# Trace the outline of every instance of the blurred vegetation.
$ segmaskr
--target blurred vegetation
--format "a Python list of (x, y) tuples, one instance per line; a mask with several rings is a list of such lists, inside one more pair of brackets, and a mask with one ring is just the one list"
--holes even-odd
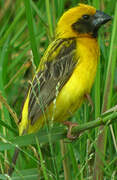
[[(54, 37), (54, 32), (57, 22), (64, 11), (80, 3), (78, 2), (93, 5), (98, 9), (102, 10), (113, 17), (113, 21), (103, 26), (99, 33), (99, 40), (101, 51), (100, 61), (94, 87), (93, 87), (91, 95), (95, 106), (95, 111), (91, 113), (91, 109), (86, 102), (80, 110), (79, 109), (71, 119), (71, 120), (80, 124), (93, 120), (100, 116), (100, 113), (105, 111), (113, 106), (117, 104), (117, 25), (117, 2), (114, 0), (88, 0), (90, 1), (82, 0), (45, 0), (41, 1), (37, 0), (1, 0), (0, 3), (0, 92), (9, 106), (5, 107), (1, 99), (0, 100), (0, 142), (8, 142), (8, 139), (16, 136), (18, 132), (17, 123), (9, 112), (9, 109), (16, 112), (18, 119), (20, 118), (21, 110), (25, 95), (29, 85), (29, 80), (31, 80), (40, 61), (40, 60), (49, 44)], [(105, 127), (101, 144), (99, 142), (99, 137), (102, 131), (97, 128), (85, 132), (78, 140), (71, 143), (64, 143), (57, 140), (56, 143), (49, 142), (49, 144), (39, 143), (35, 138), (35, 145), (31, 146), (21, 147), (21, 152), (16, 165), (13, 177), (13, 180), (17, 179), (32, 180), (42, 179), (81, 180), (95, 179), (95, 175), (98, 171), (98, 176), (103, 176), (103, 179), (110, 180), (117, 180), (117, 123), (114, 123), (108, 127)], [(0, 179), (6, 179), (8, 170), (10, 165), (15, 146), (12, 141), (13, 146), (10, 150), (7, 146), (0, 151)], [(100, 158), (102, 162), (96, 161)], [(24, 138), (24, 145), (27, 140)], [(57, 126), (55, 126), (56, 131)]]

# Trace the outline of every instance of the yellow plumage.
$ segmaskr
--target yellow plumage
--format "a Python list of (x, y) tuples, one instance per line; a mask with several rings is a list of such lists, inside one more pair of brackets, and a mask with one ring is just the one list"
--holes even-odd
[[(93, 25), (96, 12), (96, 9), (91, 6), (80, 4), (79, 6), (72, 8), (62, 15), (57, 25), (56, 34), (55, 40), (50, 44), (42, 59), (36, 74), (33, 80), (32, 85), (30, 88), (23, 107), (22, 114), (21, 122), (19, 124), (19, 134), (21, 135), (25, 133), (32, 133), (39, 130), (45, 123), (46, 121), (59, 122), (65, 121), (69, 117), (78, 109), (84, 100), (85, 94), (90, 93), (91, 88), (93, 84), (96, 73), (97, 66), (99, 55), (99, 49), (97, 39), (97, 31), (100, 26), (96, 29)], [(37, 92), (37, 83), (40, 89), (40, 92)], [(42, 97), (42, 111), (40, 105), (40, 103)], [(43, 78), (47, 77), (47, 81)], [(50, 87), (53, 90), (49, 90)], [(109, 20), (109, 15), (107, 21)], [(104, 24), (105, 22), (100, 22)], [(54, 61), (56, 62), (54, 65)]]

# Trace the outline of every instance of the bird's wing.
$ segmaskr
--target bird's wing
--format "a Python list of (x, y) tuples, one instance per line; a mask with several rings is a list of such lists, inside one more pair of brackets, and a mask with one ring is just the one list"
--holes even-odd
[(48, 60), (46, 61), (45, 61), (43, 70), (39, 70), (35, 76), (30, 89), (29, 103), (28, 110), (28, 119), (31, 120), (31, 124), (33, 125), (38, 118), (43, 114), (45, 110), (56, 97), (59, 92), (68, 80), (70, 77), (74, 69), (77, 62), (75, 59), (76, 44), (75, 40), (69, 40), (70, 42), (69, 44), (66, 39), (65, 42), (62, 39), (61, 41), (61, 46), (60, 50), (57, 50), (58, 47), (56, 45), (56, 52), (58, 51), (57, 55), (51, 60), (52, 55), (52, 51), (55, 52), (55, 48), (54, 50), (53, 47), (48, 56)]

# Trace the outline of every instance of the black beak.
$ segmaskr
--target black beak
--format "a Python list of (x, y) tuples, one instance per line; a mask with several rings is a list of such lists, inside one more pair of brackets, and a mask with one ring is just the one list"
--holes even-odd
[(106, 23), (110, 20), (112, 19), (112, 17), (106, 14), (105, 13), (98, 10), (97, 10), (94, 16), (93, 15), (93, 19), (92, 23), (96, 31), (97, 30), (101, 27), (100, 26)]

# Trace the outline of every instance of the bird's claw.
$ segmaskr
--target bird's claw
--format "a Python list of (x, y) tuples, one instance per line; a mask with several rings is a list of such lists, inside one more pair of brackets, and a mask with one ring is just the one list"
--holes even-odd
[(76, 140), (78, 136), (79, 135), (75, 135), (75, 136), (71, 134), (71, 132), (72, 128), (78, 126), (78, 124), (77, 123), (73, 123), (69, 121), (64, 121), (66, 122), (62, 123), (68, 127), (67, 138), (70, 140)]

